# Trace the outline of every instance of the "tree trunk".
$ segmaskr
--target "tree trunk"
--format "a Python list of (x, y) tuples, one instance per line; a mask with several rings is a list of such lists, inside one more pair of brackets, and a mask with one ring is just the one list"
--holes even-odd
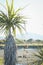
[(4, 54), (4, 58), (5, 60), (4, 65), (16, 65), (16, 46), (13, 36), (10, 34), (7, 39), (5, 43)]

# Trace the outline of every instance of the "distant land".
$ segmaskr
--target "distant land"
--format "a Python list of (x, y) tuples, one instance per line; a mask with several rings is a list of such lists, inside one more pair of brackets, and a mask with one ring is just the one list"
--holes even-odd
[(17, 35), (17, 38), (26, 40), (31, 39), (38, 40), (36, 39), (43, 40), (43, 35), (32, 33), (26, 33), (28, 34)]
[[(31, 39), (38, 40), (36, 39), (43, 40), (43, 35), (32, 33), (27, 33), (20, 35), (21, 34), (17, 34), (16, 38), (26, 40)], [(4, 39), (5, 37), (4, 36), (0, 36), (0, 40)]]

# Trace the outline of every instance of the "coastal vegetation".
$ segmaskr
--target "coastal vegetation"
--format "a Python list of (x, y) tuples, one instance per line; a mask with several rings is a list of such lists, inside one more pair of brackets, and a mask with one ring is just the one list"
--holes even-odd
[[(16, 41), (16, 46), (23, 48), (23, 47), (26, 48), (26, 47), (33, 48), (38, 48), (43, 47), (43, 40), (39, 40), (41, 41), (37, 40), (30, 39), (26, 40), (22, 40), (18, 39)], [(4, 44), (5, 40), (0, 40), (0, 49), (4, 49), (5, 43)]]
[(39, 49), (38, 53), (34, 53), (34, 55), (37, 59), (38, 57), (38, 60), (33, 61), (33, 64), (39, 65), (43, 65), (43, 48), (41, 49)]

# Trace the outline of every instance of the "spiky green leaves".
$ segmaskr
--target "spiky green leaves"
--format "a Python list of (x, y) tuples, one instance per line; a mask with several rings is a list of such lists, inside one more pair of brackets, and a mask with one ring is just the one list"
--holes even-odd
[(14, 0), (12, 0), (11, 4), (9, 6), (8, 1), (9, 0), (6, 0), (6, 4), (7, 8), (8, 17), (11, 18), (11, 17), (14, 13)]
[(38, 65), (43, 65), (43, 48), (41, 49), (40, 50), (38, 53), (37, 55), (37, 53), (33, 55), (36, 57), (39, 58), (39, 59), (32, 63)]
[(14, 35), (16, 35), (16, 28), (18, 28), (21, 34), (23, 28), (24, 30), (25, 28), (23, 26), (24, 22), (25, 24), (25, 19), (24, 21), (25, 17), (20, 15), (19, 12), (20, 10), (21, 12), (22, 8), (20, 8), (15, 11), (14, 10), (14, 0), (10, 0), (12, 1), (10, 5), (8, 2), (8, 0), (6, 0), (7, 12), (7, 14), (4, 13), (6, 12), (0, 11), (0, 28), (3, 29), (4, 27), (4, 30), (8, 30), (12, 28)]

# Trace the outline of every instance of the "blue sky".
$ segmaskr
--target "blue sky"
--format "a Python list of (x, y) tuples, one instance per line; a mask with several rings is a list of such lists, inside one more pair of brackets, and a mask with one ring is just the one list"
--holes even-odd
[[(23, 7), (28, 4), (29, 4), (21, 13), (29, 18), (27, 21), (26, 25), (26, 29), (27, 33), (34, 33), (40, 35), (42, 35), (43, 37), (43, 0), (14, 0), (14, 2), (15, 6), (14, 4), (15, 9), (20, 8), (18, 7)], [(5, 0), (0, 0), (0, 3), (4, 3), (2, 4), (5, 5)], [(4, 11), (2, 7), (0, 5), (0, 9)], [(8, 1), (10, 2), (11, 0)], [(2, 35), (3, 37), (3, 34)]]

